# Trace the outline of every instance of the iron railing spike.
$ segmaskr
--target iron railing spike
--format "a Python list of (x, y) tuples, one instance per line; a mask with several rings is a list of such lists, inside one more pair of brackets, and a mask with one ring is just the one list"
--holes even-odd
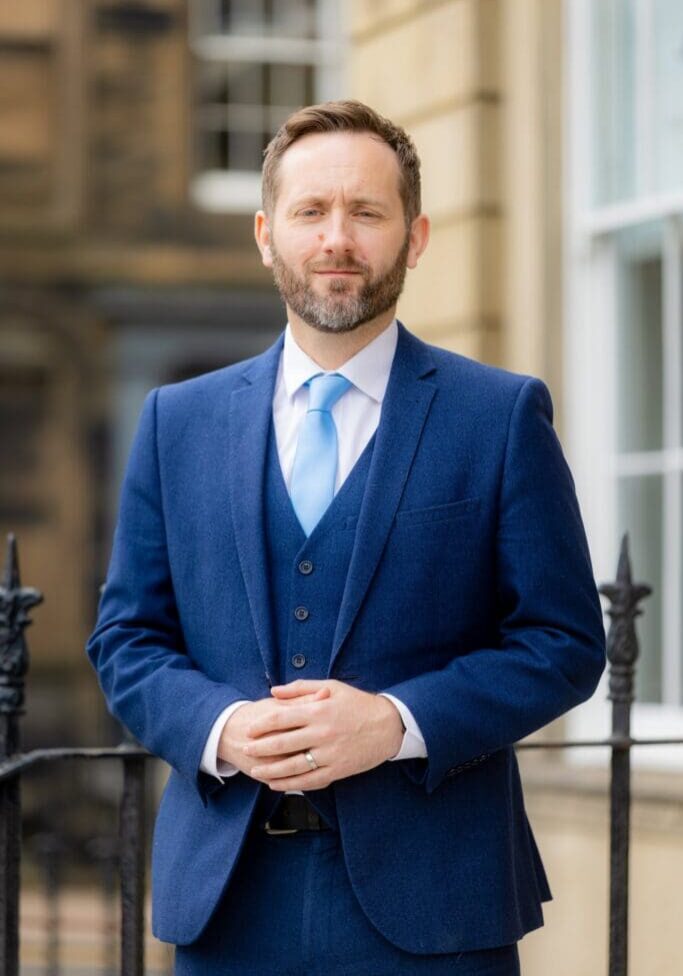
[(7, 546), (2, 578), (2, 586), (7, 590), (12, 590), (20, 588), (20, 576), (16, 537), (14, 533), (8, 533), (7, 538)]

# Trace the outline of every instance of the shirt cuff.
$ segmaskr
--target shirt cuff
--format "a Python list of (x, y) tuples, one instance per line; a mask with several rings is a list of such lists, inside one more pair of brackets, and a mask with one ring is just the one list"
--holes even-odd
[(400, 714), (405, 730), (401, 746), (398, 753), (389, 760), (390, 761), (413, 758), (427, 758), (427, 751), (425, 741), (420, 731), (419, 727), (410, 710), (406, 705), (391, 694), (379, 692), (394, 704)]
[(226, 707), (217, 718), (211, 729), (204, 748), (199, 768), (206, 773), (215, 777), (223, 784), (225, 778), (235, 775), (240, 770), (233, 764), (218, 758), (218, 747), (222, 731), (227, 721), (236, 710), (243, 705), (250, 702), (247, 700), (239, 700)]

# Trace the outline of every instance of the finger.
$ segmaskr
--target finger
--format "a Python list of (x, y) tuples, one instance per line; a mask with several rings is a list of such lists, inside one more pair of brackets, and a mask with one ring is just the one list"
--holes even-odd
[(302, 729), (289, 730), (284, 733), (263, 735), (257, 739), (249, 742), (242, 748), (245, 755), (261, 759), (267, 756), (279, 756), (296, 753), (311, 747), (312, 742), (310, 729), (307, 727)]
[(319, 689), (313, 694), (303, 694), (299, 696), (294, 696), (286, 697), (279, 695), (273, 696), (277, 701), (283, 704), (290, 705), (294, 703), (300, 704), (309, 701), (319, 701), (330, 697), (331, 691), (329, 687), (326, 686)]
[(298, 679), (285, 685), (271, 686), (271, 693), (274, 697), (281, 698), (291, 698), (300, 696), (306, 694), (314, 694), (324, 688), (328, 689), (329, 695), (329, 686), (325, 681), (309, 679)]
[[(260, 762), (250, 770), (250, 776), (255, 779), (269, 782), (273, 780), (298, 776), (313, 772), (303, 752), (298, 753), (270, 762)], [(324, 765), (319, 762), (319, 766)]]
[(315, 703), (310, 703), (306, 705), (292, 705), (282, 709), (275, 704), (272, 710), (256, 719), (246, 728), (245, 734), (248, 739), (275, 732), (297, 728), (304, 727), (310, 723), (314, 716), (310, 709)]
[(321, 767), (321, 768), (299, 775), (282, 778), (267, 780), (266, 784), (271, 790), (281, 792), (292, 790), (302, 790), (302, 791), (325, 788), (337, 778), (332, 772), (331, 767)]

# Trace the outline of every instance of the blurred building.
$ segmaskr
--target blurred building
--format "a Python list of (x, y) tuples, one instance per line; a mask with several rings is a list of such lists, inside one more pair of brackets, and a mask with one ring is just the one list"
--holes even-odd
[(150, 388), (241, 359), (264, 349), (283, 327), (283, 310), (253, 243), (253, 212), (259, 206), (261, 151), (285, 117), (302, 104), (340, 95), (339, 3), (196, 0), (30, 0), (0, 6), (0, 503), (0, 529), (18, 533), (25, 579), (47, 596), (31, 634), (30, 710), (26, 725), (28, 742), (100, 741), (108, 726), (93, 676), (84, 661), (83, 643), (94, 621), (98, 590), (105, 572), (121, 475), (142, 400)]
[[(634, 729), (636, 735), (683, 735), (683, 99), (683, 6), (676, 0), (122, 0), (28, 0), (0, 7), (0, 136), (0, 526), (20, 533), (26, 581), (43, 589), (49, 601), (35, 614), (27, 725), (34, 741), (99, 741), (111, 730), (82, 652), (106, 561), (120, 475), (142, 397), (154, 385), (225, 364), (264, 348), (283, 326), (282, 311), (252, 242), (252, 212), (258, 206), (260, 151), (286, 114), (303, 103), (350, 95), (366, 101), (411, 131), (423, 161), (424, 207), (433, 220), (432, 241), (418, 269), (410, 273), (399, 311), (403, 322), (431, 342), (547, 380), (556, 407), (556, 424), (575, 476), (598, 581), (614, 577), (620, 534), (629, 529), (635, 573), (655, 586), (641, 623), (642, 655)], [(527, 976), (593, 976), (606, 971), (608, 881), (605, 756), (578, 752), (524, 761), (529, 808), (556, 898), (546, 911), (549, 926), (522, 944)], [(632, 895), (632, 972), (675, 976), (683, 958), (677, 942), (683, 850), (683, 749), (643, 748), (637, 755)], [(546, 735), (596, 738), (607, 734), (609, 715), (604, 689)]]

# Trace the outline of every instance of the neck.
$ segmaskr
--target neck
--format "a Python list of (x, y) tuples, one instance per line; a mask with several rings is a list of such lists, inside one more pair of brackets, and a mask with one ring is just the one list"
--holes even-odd
[(342, 333), (324, 332), (310, 326), (301, 319), (288, 307), (288, 320), (293, 337), (299, 346), (311, 359), (325, 370), (333, 370), (338, 368), (350, 359), (388, 328), (395, 316), (395, 306), (376, 318), (359, 326), (351, 331)]

